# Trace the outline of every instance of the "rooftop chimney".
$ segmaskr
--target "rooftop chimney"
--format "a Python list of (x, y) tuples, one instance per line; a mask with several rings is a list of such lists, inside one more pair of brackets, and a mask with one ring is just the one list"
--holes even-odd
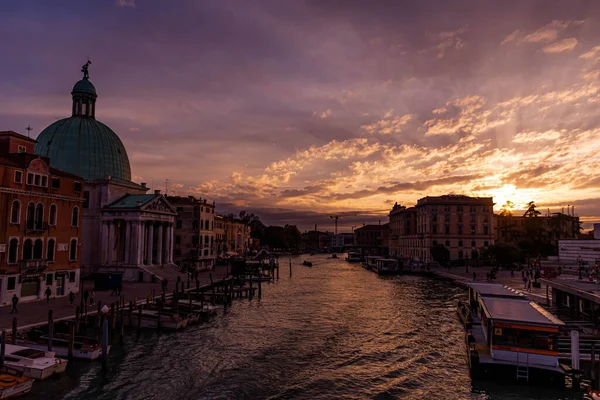
[(143, 188), (146, 188), (147, 183), (146, 182), (142, 182), (141, 185)]
[(156, 195), (160, 195), (161, 191), (162, 190), (156, 189), (154, 191), (155, 196)]

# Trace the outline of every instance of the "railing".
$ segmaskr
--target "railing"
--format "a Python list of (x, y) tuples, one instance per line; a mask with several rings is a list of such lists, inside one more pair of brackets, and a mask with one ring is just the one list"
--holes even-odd
[(42, 222), (41, 225), (39, 224), (32, 223), (28, 221), (25, 226), (25, 233), (40, 233), (45, 232), (47, 231), (49, 226), (47, 222)]
[(19, 263), (19, 273), (32, 273), (41, 272), (45, 271), (48, 265), (48, 260), (21, 260)]

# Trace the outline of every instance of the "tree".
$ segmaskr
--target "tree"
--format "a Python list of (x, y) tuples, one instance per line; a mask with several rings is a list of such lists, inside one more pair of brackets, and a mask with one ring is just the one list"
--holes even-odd
[(517, 262), (521, 259), (521, 254), (518, 248), (512, 244), (506, 243), (498, 243), (488, 247), (483, 254), (483, 258), (487, 260), (493, 260), (497, 261), (499, 265), (504, 266), (512, 264)]
[(262, 240), (262, 244), (268, 246), (272, 249), (288, 249), (289, 245), (286, 239), (284, 228), (279, 226), (270, 226), (265, 229), (265, 232)]
[(438, 264), (443, 265), (447, 263), (449, 261), (450, 257), (450, 252), (444, 245), (440, 244), (437, 244), (431, 247), (431, 255), (432, 257)]
[(286, 224), (284, 228), (284, 235), (287, 242), (289, 248), (298, 248), (300, 245), (302, 237), (300, 231), (296, 225), (288, 225)]
[(534, 201), (530, 201), (527, 205), (527, 209), (525, 213), (524, 214), (525, 217), (537, 217), (542, 214), (540, 212), (536, 210), (536, 206)]
[(500, 215), (503, 216), (510, 216), (513, 214), (512, 211), (514, 207), (514, 203), (512, 202), (513, 201), (507, 200), (505, 204), (501, 207), (501, 210)]

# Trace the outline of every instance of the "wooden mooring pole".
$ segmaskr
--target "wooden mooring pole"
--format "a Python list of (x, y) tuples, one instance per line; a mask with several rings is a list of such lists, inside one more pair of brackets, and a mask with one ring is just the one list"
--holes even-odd
[(75, 337), (75, 324), (73, 321), (69, 321), (68, 324), (69, 332), (68, 353), (68, 358), (70, 361), (73, 357), (73, 353)]
[(11, 340), (13, 345), (16, 345), (17, 343), (17, 319), (15, 316), (12, 321), (12, 336)]
[(102, 370), (105, 374), (106, 373), (108, 369), (108, 334), (109, 328), (108, 321), (105, 317), (102, 326), (102, 340), (101, 344), (102, 348)]
[(141, 327), (142, 311), (142, 306), (140, 305), (138, 305), (138, 312), (137, 331), (137, 339), (139, 340), (140, 335), (141, 331)]
[(260, 300), (262, 297), (262, 286), (261, 281), (262, 283), (262, 278), (258, 272), (257, 270), (258, 280), (258, 299)]
[(6, 344), (6, 332), (3, 330), (0, 337), (0, 368), (4, 367), (5, 358)]
[(292, 277), (292, 264), (291, 257), (290, 255), (289, 262), (289, 267), (290, 277)]
[(53, 311), (49, 309), (48, 316), (48, 343), (47, 345), (48, 351), (52, 351), (53, 333), (53, 327), (54, 329), (53, 320)]

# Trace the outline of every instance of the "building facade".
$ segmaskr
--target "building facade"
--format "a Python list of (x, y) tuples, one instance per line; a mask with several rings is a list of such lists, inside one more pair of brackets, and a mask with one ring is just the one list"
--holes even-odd
[(354, 247), (365, 255), (382, 255), (386, 254), (386, 250), (384, 248), (384, 236), (386, 236), (385, 230), (390, 228), (388, 224), (380, 225), (368, 224), (354, 230)]
[(54, 168), (49, 159), (34, 154), (35, 140), (11, 131), (0, 132), (0, 303), (9, 303), (13, 294), (25, 301), (43, 298), (45, 290), (49, 287), (53, 297), (67, 295), (72, 291), (78, 294), (80, 285), (81, 221), (84, 188), (82, 178)]
[(396, 204), (390, 213), (390, 245), (392, 249), (392, 254), (396, 256), (422, 262), (432, 262), (430, 248), (440, 243), (450, 250), (450, 260), (477, 259), (487, 247), (494, 243), (493, 208), (493, 199), (455, 195), (445, 195), (437, 197), (425, 197), (419, 200), (415, 207), (405, 208)]
[(235, 253), (239, 255), (245, 255), (252, 245), (252, 240), (250, 234), (250, 227), (243, 221), (230, 215), (223, 217), (226, 241), (225, 246), (225, 251), (229, 253)]
[(519, 244), (519, 242), (532, 236), (545, 243), (557, 247), (560, 240), (578, 239), (580, 231), (580, 224), (579, 217), (572, 214), (554, 213), (550, 215), (529, 216), (525, 215), (494, 215), (495, 223), (495, 241), (500, 242)]
[(184, 197), (168, 197), (168, 201), (176, 208), (177, 216), (175, 231), (174, 258), (176, 264), (185, 266), (193, 270), (207, 270), (213, 268), (217, 254), (215, 240), (214, 225), (215, 213), (214, 215), (215, 206), (214, 202), (209, 204), (206, 199), (198, 199), (192, 196)]
[(215, 241), (215, 251), (217, 256), (223, 255), (225, 251), (226, 238), (225, 235), (225, 224), (223, 216), (215, 213), (214, 218), (214, 229), (213, 229)]
[(105, 272), (122, 272), (125, 280), (151, 280), (155, 274), (160, 276), (160, 267), (173, 264), (173, 231), (176, 212), (161, 193), (147, 194), (148, 189), (144, 183), (139, 184), (131, 181), (131, 170), (126, 150), (119, 137), (107, 126), (96, 120), (96, 102), (98, 97), (94, 85), (89, 81), (88, 63), (82, 68), (83, 78), (74, 85), (72, 92), (72, 116), (55, 122), (39, 133), (35, 147), (35, 154), (55, 160), (59, 169), (82, 177), (85, 182), (82, 227), (82, 241), (81, 260), (84, 273)]

